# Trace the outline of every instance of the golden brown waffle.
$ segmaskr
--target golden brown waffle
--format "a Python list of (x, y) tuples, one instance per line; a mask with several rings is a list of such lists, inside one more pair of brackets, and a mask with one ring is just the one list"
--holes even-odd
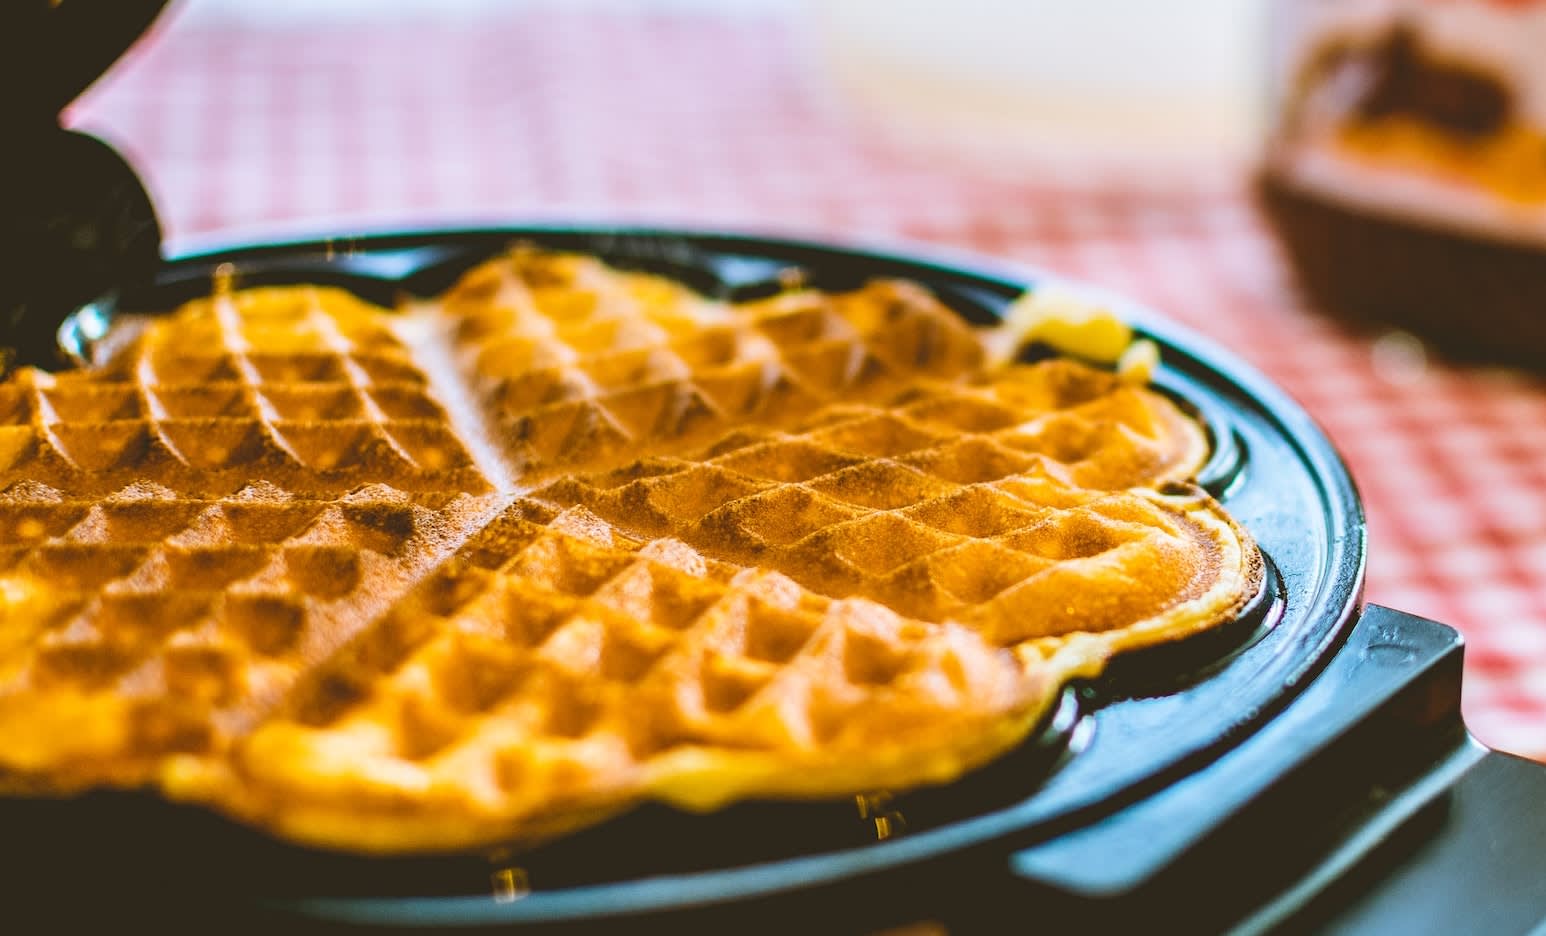
[(0, 725), (9, 785), (71, 788), (146, 783), (170, 752), (216, 755), (278, 703), (294, 680), (379, 613), (498, 507), (488, 482), (473, 464), (384, 313), (339, 290), (256, 289), (192, 303), (167, 321), (155, 323), (100, 368), (57, 375), (25, 369), (0, 386), (6, 416), (0, 439)]
[(748, 304), (713, 303), (659, 278), (617, 272), (587, 258), (519, 250), (475, 270), (443, 300), (393, 315), (333, 291), (299, 288), (218, 295), (153, 324), (98, 369), (59, 377), (28, 370), (2, 385), (4, 473), (0, 477), (0, 763), (9, 786), (51, 792), (93, 785), (153, 785), (310, 844), (375, 852), (442, 850), (543, 839), (654, 796), (699, 810), (749, 796), (824, 796), (947, 781), (1019, 743), (1068, 677), (1097, 673), (1113, 651), (1176, 638), (1231, 618), (1259, 586), (1261, 565), (1249, 538), (1200, 490), (1158, 487), (1193, 475), (1208, 452), (1203, 431), (1166, 398), (1071, 361), (987, 368), (978, 336), (916, 286), (882, 282), (842, 296), (803, 291)]
[[(660, 277), (614, 271), (592, 258), (521, 250), (477, 268), (447, 295), (441, 307), (453, 324), (459, 363), (489, 415), (493, 433), (525, 480), (563, 470), (594, 470), (706, 442), (739, 425), (787, 425), (826, 403), (886, 402), (928, 380), (960, 381), (980, 371), (985, 354), (978, 334), (916, 284), (881, 280), (844, 295), (797, 289), (762, 301), (734, 304), (712, 302)], [(1109, 440), (1099, 435), (1125, 423), (1146, 452), (1138, 459), (1103, 449), (1100, 477), (1080, 477), (1079, 482), (1112, 487), (1185, 478), (1199, 466), (1207, 445), (1196, 424), (1148, 394), (1126, 393), (1111, 376), (1080, 368), (1054, 366), (1049, 373), (1000, 389), (982, 400), (983, 418), (1013, 418), (1017, 406), (1033, 410), (1044, 423), (1032, 428), (1055, 458), (1080, 460)]]
[[(747, 796), (826, 796), (947, 781), (1022, 741), (1066, 679), (1097, 674), (1113, 650), (1176, 638), (1233, 615), (1255, 588), (1260, 567), (1248, 540), (1205, 495), (1094, 494), (1032, 484), (998, 486), (1024, 496), (1050, 493), (1058, 506), (1001, 494), (1031, 519), (1020, 528), (1028, 540), (1060, 541), (1091, 554), (1048, 562), (1005, 602), (975, 601), (976, 613), (931, 624), (864, 599), (835, 600), (773, 571), (709, 559), (677, 539), (632, 537), (588, 511), (522, 499), (474, 538), (416, 594), (311, 675), (280, 716), (265, 723), (215, 773), (193, 763), (170, 773), (172, 794), (211, 801), (291, 838), (370, 851), (433, 850), (540, 839), (597, 819), (646, 796), (704, 810)], [(923, 560), (940, 584), (958, 587), (962, 606), (984, 591), (979, 549), (1012, 555), (987, 525), (967, 547)], [(1157, 580), (1127, 578), (1144, 560), (1171, 564)], [(1002, 612), (1048, 601), (1050, 609), (1022, 622)]]
[(0, 729), (6, 766), (24, 774), (46, 774), (46, 785), (69, 789), (96, 784), (133, 785), (152, 779), (162, 757), (174, 753), (216, 754), (254, 725), (288, 690), (298, 674), (325, 657), (404, 590), (489, 510), (488, 498), (409, 495), (382, 485), (367, 485), (333, 500), (292, 496), (263, 481), (216, 500), (180, 496), (156, 484), (138, 483), (104, 498), (80, 499), (29, 481), (0, 493), (0, 540), (5, 544), (0, 579)]
[(105, 495), (141, 480), (187, 494), (225, 495), (259, 477), (293, 493), (341, 493), (366, 483), (383, 482), (403, 490), (477, 493), (491, 490), (439, 405), (426, 390), (426, 378), (383, 312), (337, 289), (252, 289), (189, 304), (171, 321), (157, 324), (99, 369), (55, 375), (28, 368), (0, 386), (0, 489), (19, 481), (36, 480), (78, 495)]
[(1145, 496), (1090, 496), (1113, 477), (1137, 473), (1139, 448), (1119, 421), (1093, 431), (1087, 417), (1072, 423), (1062, 407), (1044, 413), (1023, 403), (1025, 386), (1059, 372), (1055, 366), (1005, 375), (983, 386), (930, 386), (883, 406), (834, 405), (819, 411), (796, 432), (740, 433), (725, 439), (698, 458), (656, 457), (606, 474), (567, 477), (535, 492), (537, 497), (590, 510), (635, 537), (678, 539), (719, 560), (780, 571), (820, 595), (869, 598), (913, 619), (967, 623), (997, 643), (1076, 630), (1106, 632), (1162, 612), (1199, 574), (1190, 555), (1164, 556), (1163, 540), (1186, 540), (1177, 517)]

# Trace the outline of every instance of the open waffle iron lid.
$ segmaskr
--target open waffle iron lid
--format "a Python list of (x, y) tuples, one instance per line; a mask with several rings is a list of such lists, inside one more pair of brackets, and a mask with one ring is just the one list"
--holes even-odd
[[(277, 844), (215, 818), (123, 794), (95, 794), (70, 803), (5, 803), (10, 838), (35, 854), (27, 876), (44, 890), (78, 870), (82, 850), (120, 853), (155, 840), (157, 858), (126, 874), (124, 893), (206, 902), (213, 911), (256, 908), (337, 923), (445, 926), (602, 921), (663, 913), (711, 913), (789, 898), (798, 901), (849, 884), (859, 888), (916, 874), (957, 875), (986, 856), (1002, 870), (1008, 850), (1094, 826), (1117, 810), (1204, 768), (1271, 721), (1334, 657), (1359, 613), (1366, 542), (1361, 506), (1349, 475), (1331, 445), (1300, 407), (1243, 363), (1201, 338), (1127, 302), (1083, 289), (1113, 307), (1162, 349), (1155, 385), (1201, 417), (1214, 450), (1199, 479), (1256, 538), (1270, 565), (1264, 592), (1236, 622), (1203, 637), (1122, 659), (1095, 684), (1070, 687), (1039, 734), (1011, 755), (947, 787), (832, 804), (751, 804), (690, 818), (653, 805), (526, 854), (427, 859), (346, 859)], [(1053, 279), (964, 257), (837, 247), (799, 241), (674, 230), (550, 227), (433, 230), (197, 247), (163, 263), (152, 282), (87, 307), (64, 322), (60, 343), (79, 359), (114, 310), (164, 311), (210, 290), (212, 277), (234, 274), (242, 285), (313, 283), (341, 286), (375, 303), (445, 290), (466, 269), (516, 241), (594, 254), (618, 266), (664, 274), (710, 295), (742, 299), (777, 291), (793, 271), (818, 289), (850, 288), (877, 277), (922, 282), (964, 318), (988, 324), (1016, 297)], [(1302, 753), (1282, 745), (1281, 762), (1290, 765)]]
[(162, 11), (168, 0), (18, 0), (0, 5), (0, 125), (6, 128), (6, 159), (0, 181), (0, 252), (6, 257), (5, 276), (0, 281), (0, 368), (17, 363), (53, 364), (52, 327), (64, 311), (116, 286), (149, 280), (160, 259), (161, 228), (144, 185), (123, 157), (101, 139), (61, 127), (61, 112), (131, 47)]

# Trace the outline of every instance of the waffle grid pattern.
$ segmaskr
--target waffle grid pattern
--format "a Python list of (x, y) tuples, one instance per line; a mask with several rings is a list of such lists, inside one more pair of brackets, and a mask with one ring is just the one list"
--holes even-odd
[[(261, 481), (220, 499), (191, 498), (142, 482), (104, 498), (76, 499), (36, 482), (22, 482), (0, 492), (0, 587), (5, 593), (6, 656), (0, 674), (0, 731), (7, 739), (7, 761), (25, 767), (63, 766), (64, 786), (90, 782), (143, 783), (155, 758), (172, 753), (212, 754), (255, 723), (306, 666), (348, 638), (361, 612), (379, 611), (428, 567), (454, 528), (476, 516), (476, 498), (431, 494), (428, 503), (382, 485), (367, 485), (335, 500), (295, 497)], [(81, 704), (101, 707), (94, 716), (79, 720)]]
[(593, 259), (517, 249), (509, 258), (476, 269), (446, 300), (443, 307), (459, 322), (456, 331), (464, 369), (493, 413), (496, 436), (509, 441), (510, 458), (528, 478), (568, 464), (593, 467), (600, 462), (682, 447), (747, 420), (760, 422), (806, 412), (834, 399), (873, 400), (919, 376), (953, 377), (970, 369), (982, 358), (978, 342), (966, 326), (911, 285), (876, 282), (850, 295), (795, 291), (764, 301), (731, 305), (702, 299), (662, 277), (612, 272)]
[(1032, 698), (1045, 687), (1018, 682), (1015, 667), (961, 629), (903, 621), (872, 604), (833, 601), (800, 588), (779, 574), (711, 562), (679, 542), (633, 540), (588, 512), (522, 500), (474, 538), (424, 589), (339, 656), (293, 701), (291, 721), (266, 724), (246, 750), (245, 770), (301, 796), (386, 796), (427, 787), (499, 813), (528, 836), (532, 821), (561, 824), (636, 794), (650, 773), (670, 775), (683, 755), (714, 747), (719, 777), (683, 797), (703, 806), (735, 796), (733, 752), (782, 751), (786, 775), (802, 753), (818, 768), (842, 752), (854, 757), (854, 772), (877, 771), (857, 754), (894, 741), (895, 718), (905, 717), (919, 734), (967, 728), (962, 715), (993, 690)]
[[(532, 405), (505, 428), (572, 400), (607, 415), (636, 390), (678, 396), (719, 373), (723, 359), (688, 359), (663, 321), (776, 351), (777, 367), (807, 381), (803, 360), (873, 361), (838, 373), (884, 372), (891, 398), (821, 405), (815, 395), (706, 420), (718, 439), (641, 425), (592, 445), (596, 422), (566, 423), (560, 446), (516, 454), (518, 484), (568, 465), (561, 477), (518, 498), (412, 594), (325, 663), (237, 751), (230, 772), (174, 769), (177, 795), (214, 801), (293, 836), (366, 848), (448, 847), (496, 834), (527, 841), (584, 823), (644, 795), (704, 808), (745, 795), (808, 793), (945, 779), (1016, 742), (1067, 675), (1093, 672), (1140, 621), (1160, 639), (1233, 613), (1255, 569), (1229, 566), (1230, 533), (1188, 516), (1213, 504), (1205, 495), (1149, 498), (1123, 489), (1192, 476), (1208, 452), (1201, 430), (1165, 400), (1068, 361), (981, 374), (979, 340), (926, 294), (888, 283), (841, 295), (800, 294), (741, 306), (707, 306), (658, 279), (608, 271), (590, 259), (517, 250), (477, 268), (439, 306), (497, 426), (514, 398)], [(1134, 572), (1160, 555), (1167, 574)], [(825, 398), (856, 385), (828, 379)], [(993, 600), (1023, 577), (1014, 602)], [(665, 364), (611, 369), (617, 359)], [(638, 458), (638, 452), (672, 447), (679, 453)], [(1115, 631), (1109, 641), (1079, 631)]]
[(190, 494), (225, 494), (259, 475), (297, 493), (341, 493), (364, 483), (388, 481), (406, 489), (490, 491), (438, 404), (425, 391), (425, 379), (400, 342), (364, 304), (337, 290), (245, 291), (197, 305), (180, 316), (177, 329), (152, 329), (149, 339), (102, 370), (55, 375), (32, 371), (0, 388), (0, 486), (42, 475), (63, 479), (72, 492), (106, 494), (130, 481), (147, 480)]
[[(1197, 462), (1166, 465), (1164, 459), (1188, 450), (1165, 451), (1130, 425), (1149, 429), (1154, 411), (1108, 382), (1094, 399), (1058, 395), (1058, 364), (988, 388), (934, 387), (892, 407), (838, 405), (822, 410), (817, 424), (795, 433), (739, 433), (715, 446), (707, 462), (656, 458), (604, 475), (568, 477), (536, 492), (535, 496), (586, 508), (634, 535), (676, 538), (726, 561), (777, 569), (822, 595), (867, 597), (913, 619), (993, 622), (987, 632), (999, 635), (1021, 627), (1020, 638), (1054, 632), (1058, 620), (1076, 619), (1093, 631), (1120, 624), (1102, 617), (1118, 608), (1119, 583), (1091, 581), (1083, 593), (1068, 586), (1077, 559), (1091, 559), (1104, 574), (1115, 557), (1094, 558), (1165, 531), (1169, 522), (1161, 512), (1146, 513), (1130, 498), (1105, 505), (1088, 490), (1115, 490), (1187, 477)], [(992, 399), (1007, 388), (1009, 398), (1045, 398), (1047, 409), (1007, 406)], [(1037, 589), (1041, 573), (1047, 573), (1059, 600)], [(1050, 394), (1032, 377), (1052, 377)], [(1149, 459), (1123, 457), (1146, 448)], [(1206, 452), (1200, 435), (1190, 453)], [(1146, 616), (1123, 606), (1129, 620)]]
[[(1, 728), (11, 783), (148, 785), (228, 810), (315, 845), (395, 851), (532, 840), (654, 795), (702, 808), (747, 795), (819, 794), (948, 780), (1017, 742), (1069, 674), (1096, 672), (1123, 643), (1172, 638), (1231, 616), (1256, 586), (1255, 550), (1206, 495), (1164, 497), (1126, 489), (1191, 477), (1208, 454), (1203, 432), (1164, 397), (1066, 360), (983, 371), (979, 338), (927, 292), (893, 283), (827, 296), (805, 292), (743, 305), (708, 304), (659, 278), (617, 273), (590, 259), (517, 250), (472, 272), (470, 284), (494, 275), (499, 287), (394, 313), (315, 287), (217, 292), (143, 328), (98, 368), (57, 376), (26, 369), (12, 380), (29, 431), (76, 440), (108, 435), (96, 462), (17, 458), (0, 493)], [(491, 494), (461, 439), (543, 422), (547, 398), (509, 424), (498, 406), (469, 406), (462, 375), (426, 369), (471, 334), (471, 394), (490, 386), (504, 401), (530, 372), (613, 422), (629, 396), (698, 394), (736, 356), (689, 357), (692, 343), (772, 349), (754, 386), (819, 386), (819, 392), (716, 413), (690, 433), (655, 418), (620, 436), (565, 416), (554, 447), (516, 451), (514, 481)], [(409, 422), (453, 441), (460, 456), (437, 472), (382, 449)], [(388, 419), (378, 401), (408, 396), (420, 420)], [(166, 444), (119, 445), (116, 423)], [(519, 488), (562, 466), (563, 475), (526, 496)]]
[[(1097, 673), (1116, 644), (1088, 631), (1167, 619), (1166, 607), (1120, 607), (1103, 577), (1059, 581), (1024, 597), (1054, 608), (1027, 631), (905, 616), (872, 601), (854, 601), (769, 568), (713, 558), (672, 536), (626, 529), (581, 506), (562, 506), (540, 492), (514, 502), (417, 590), (321, 667), (239, 751), (240, 792), (224, 801), (252, 819), (314, 841), (343, 837), (359, 848), (454, 847), (470, 834), (528, 840), (561, 833), (646, 794), (709, 809), (744, 795), (809, 794), (946, 779), (1017, 742), (1065, 678)], [(1243, 573), (1200, 546), (1222, 531), (1189, 528), (1216, 506), (1203, 495), (1168, 499), (1168, 516), (1136, 492), (1096, 493), (1026, 478), (1016, 485), (1022, 537), (1049, 545), (1056, 539), (1088, 554), (1094, 571), (1107, 544), (1143, 529), (1145, 558), (1167, 537), (1185, 583), (1158, 583), (1162, 606), (1208, 599), (1216, 603), (1169, 616), (1170, 628), (1198, 627), (1238, 608)], [(960, 582), (984, 556), (940, 554), (941, 581)], [(816, 565), (845, 564), (874, 551), (827, 544)], [(1103, 620), (1079, 593), (1103, 596), (1115, 617)], [(951, 524), (969, 534), (990, 531), (974, 513)], [(754, 494), (733, 502), (763, 514)], [(826, 529), (839, 541), (849, 538), (841, 523)], [(960, 490), (968, 498), (988, 491), (977, 484)], [(694, 512), (677, 508), (679, 528)]]

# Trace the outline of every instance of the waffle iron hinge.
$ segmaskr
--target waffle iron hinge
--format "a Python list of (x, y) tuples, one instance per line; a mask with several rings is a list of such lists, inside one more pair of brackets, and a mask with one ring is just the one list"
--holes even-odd
[(1462, 639), (1443, 624), (1370, 605), (1324, 672), (1289, 707), (1238, 746), (1199, 771), (1103, 821), (1015, 853), (1009, 859), (1013, 887), (981, 908), (986, 915), (1027, 900), (1086, 931), (1122, 930), (1163, 918), (1189, 932), (1272, 932), (1326, 901), (1371, 856), (1402, 851), (1401, 836), (1441, 815), (1452, 788), (1484, 762), (1499, 758), (1467, 736), (1460, 714)]

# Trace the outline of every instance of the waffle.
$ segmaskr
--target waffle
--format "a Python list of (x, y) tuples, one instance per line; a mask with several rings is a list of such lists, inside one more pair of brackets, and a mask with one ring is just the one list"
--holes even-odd
[[(707, 300), (660, 276), (615, 271), (593, 258), (520, 249), (471, 271), (440, 303), (463, 376), (474, 391), (516, 473), (526, 482), (556, 473), (612, 468), (646, 455), (690, 450), (740, 425), (784, 426), (829, 403), (885, 403), (928, 381), (960, 382), (981, 373), (986, 357), (983, 336), (914, 283), (878, 280), (847, 294), (796, 288), (764, 300), (735, 304)], [(1085, 461), (1072, 447), (1095, 445), (1076, 436), (1126, 424), (1144, 455), (1104, 453), (1086, 481), (1113, 488), (1186, 478), (1207, 454), (1206, 441), (1194, 422), (1152, 395), (1127, 390), (1109, 375), (1059, 363), (1018, 384), (1019, 397), (1008, 406), (1024, 406), (1049, 423), (1040, 429), (1061, 461)], [(1012, 418), (1003, 401), (988, 399), (984, 407), (1001, 406), (991, 418)]]
[(0, 485), (0, 738), (5, 738), (6, 785), (70, 790), (103, 784), (130, 786), (150, 782), (170, 754), (217, 756), (276, 705), (301, 673), (343, 643), (499, 507), (491, 484), (473, 464), (382, 311), (335, 289), (254, 289), (192, 303), (169, 321), (153, 325), (100, 368), (55, 375), (27, 368), (0, 386), (6, 412)]
[(137, 482), (151, 482), (181, 494), (225, 496), (258, 477), (293, 493), (340, 494), (367, 483), (387, 483), (406, 491), (485, 493), (492, 490), (439, 405), (427, 392), (427, 379), (382, 311), (338, 290), (293, 288), (249, 290), (189, 304), (170, 322), (157, 324), (99, 369), (55, 375), (27, 368), (0, 387), (0, 487), (36, 480), (80, 496), (106, 495)]
[[(777, 571), (710, 558), (675, 538), (633, 536), (587, 510), (523, 498), (472, 539), (413, 599), (400, 605), (324, 666), (213, 775), (199, 765), (171, 775), (172, 794), (217, 802), (248, 820), (306, 842), (371, 851), (438, 850), (549, 838), (649, 796), (701, 811), (751, 796), (816, 797), (948, 781), (1022, 741), (1066, 679), (1097, 674), (1113, 651), (1185, 635), (1235, 613), (1260, 574), (1248, 542), (1205, 495), (1090, 494), (1053, 485), (1060, 508), (1004, 496), (1042, 519), (1023, 528), (1027, 540), (1053, 541), (1057, 526), (1073, 544), (1125, 539), (1103, 552), (1054, 563), (996, 601), (972, 563), (1009, 554), (1015, 533), (981, 539), (916, 561), (959, 605), (974, 605), (979, 613), (930, 622), (863, 598), (832, 598)], [(863, 525), (831, 528), (826, 538), (836, 550), (872, 548)], [(1123, 580), (1136, 567), (1159, 558), (1173, 565), (1160, 585)], [(1052, 609), (1022, 622), (1009, 614), (1043, 601)], [(999, 484), (1029, 496), (1037, 485)]]
[(22, 483), (0, 495), (5, 571), (1, 573), (0, 730), (7, 766), (26, 775), (46, 774), (47, 784), (67, 791), (102, 784), (129, 786), (151, 781), (162, 759), (173, 754), (217, 755), (268, 712), (305, 669), (360, 629), (363, 617), (384, 611), (489, 505), (471, 496), (418, 498), (383, 485), (366, 485), (333, 500), (294, 496), (266, 482), (258, 482), (218, 499), (181, 496), (155, 484), (137, 483), (104, 498), (71, 497), (42, 484)]
[(565, 478), (538, 489), (533, 496), (592, 512), (637, 538), (680, 540), (710, 557), (744, 567), (776, 570), (822, 596), (867, 598), (908, 617), (930, 622), (959, 621), (1001, 645), (1069, 628), (1106, 632), (1159, 613), (1199, 575), (1188, 555), (1165, 556), (1168, 543), (1189, 540), (1173, 511), (1144, 496), (1091, 495), (1138, 470), (1121, 422), (1103, 432), (1067, 434), (1063, 416), (1005, 404), (1020, 388), (1012, 376), (987, 387), (931, 387), (875, 408), (845, 404), (828, 407), (793, 432), (736, 433), (696, 458), (655, 457), (613, 472)]
[(444, 297), (389, 313), (335, 291), (302, 287), (222, 293), (150, 323), (97, 366), (71, 375), (22, 371), (0, 387), (6, 418), (0, 491), (0, 782), (14, 791), (49, 794), (97, 786), (153, 787), (303, 843), (369, 853), (432, 852), (544, 840), (652, 798), (703, 811), (746, 797), (819, 797), (947, 782), (1019, 743), (1070, 677), (1096, 675), (1115, 652), (1181, 637), (1231, 618), (1260, 585), (1261, 563), (1248, 535), (1188, 479), (1208, 454), (1203, 430), (1163, 395), (1070, 360), (1000, 366), (984, 352), (985, 340), (917, 286), (881, 281), (842, 295), (800, 289), (754, 303), (713, 302), (661, 278), (613, 270), (590, 258), (518, 249), (471, 272)]

